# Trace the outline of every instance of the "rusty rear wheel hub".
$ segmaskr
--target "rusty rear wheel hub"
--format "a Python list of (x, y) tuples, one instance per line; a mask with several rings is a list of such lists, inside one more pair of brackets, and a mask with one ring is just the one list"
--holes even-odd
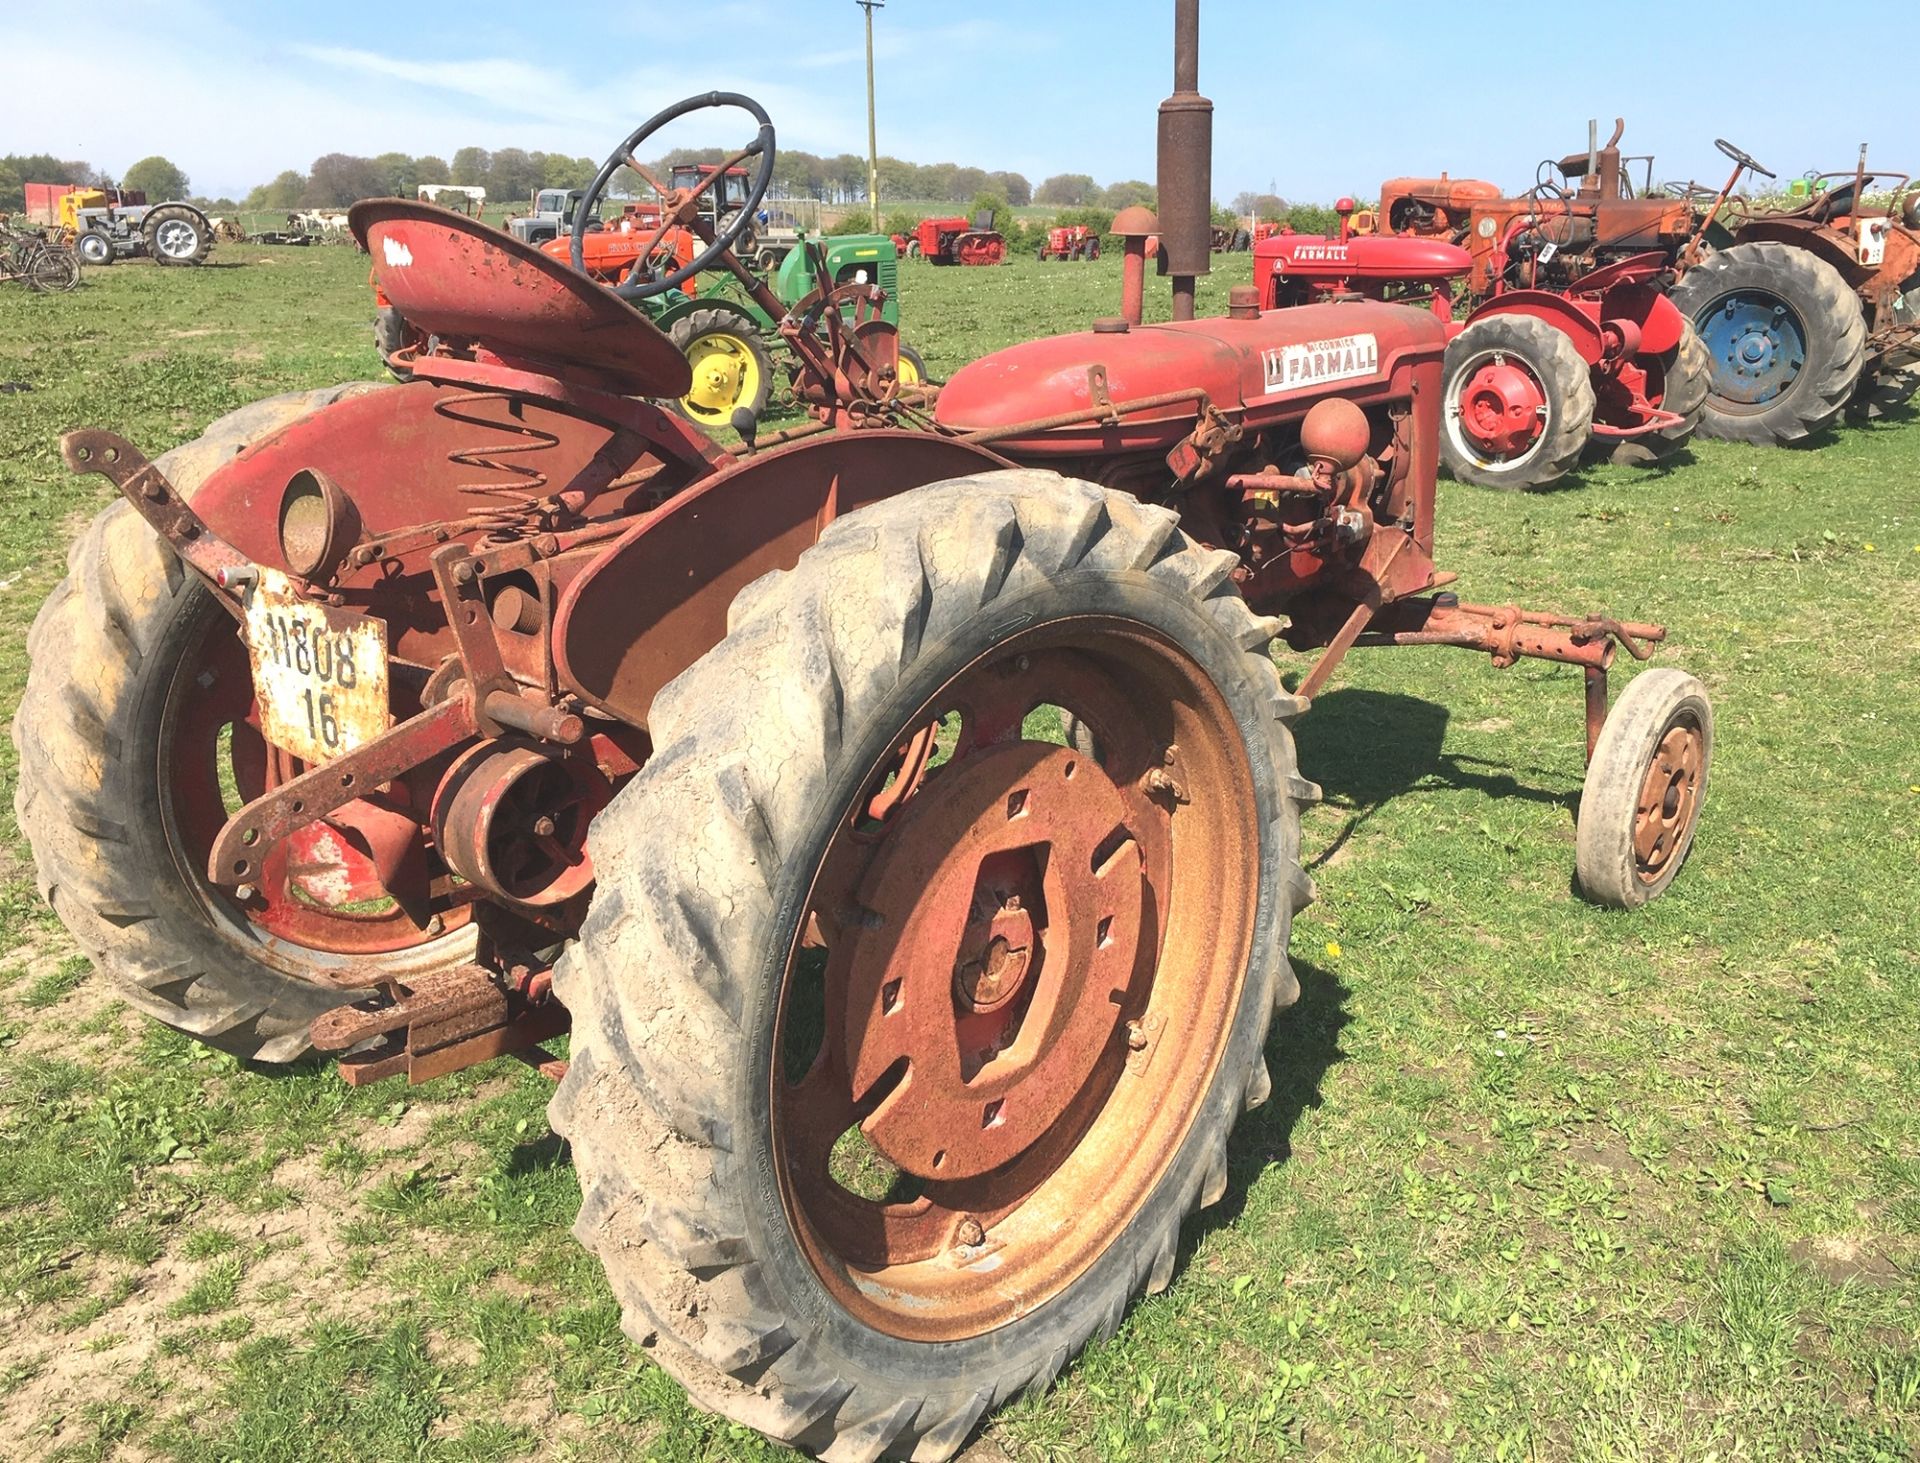
[[(872, 1326), (908, 1340), (944, 1340), (980, 1334), (1033, 1309), (1085, 1271), (1147, 1202), (1190, 1128), (1237, 1010), (1250, 948), (1259, 846), (1249, 768), (1231, 713), (1195, 663), (1158, 635), (1126, 622), (1080, 619), (1034, 630), (969, 666), (908, 721), (823, 854), (803, 935), (788, 965), (773, 1091), (776, 1148), (789, 1218), (816, 1273), (841, 1304)], [(1060, 710), (1087, 726), (1098, 755), (1057, 744)]]

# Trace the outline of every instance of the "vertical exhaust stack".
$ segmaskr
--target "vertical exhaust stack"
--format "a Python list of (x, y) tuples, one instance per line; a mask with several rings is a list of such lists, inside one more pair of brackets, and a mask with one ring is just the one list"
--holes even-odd
[(1159, 108), (1157, 180), (1160, 247), (1173, 283), (1173, 319), (1192, 320), (1195, 314), (1195, 279), (1211, 272), (1211, 151), (1213, 103), (1198, 92), (1199, 0), (1175, 0), (1175, 91)]

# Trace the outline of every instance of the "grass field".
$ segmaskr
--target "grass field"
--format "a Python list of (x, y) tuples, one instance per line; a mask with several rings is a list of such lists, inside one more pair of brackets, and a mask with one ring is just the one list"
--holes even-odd
[[(1894, 1459), (1920, 1448), (1920, 728), (1919, 420), (1841, 432), (1811, 452), (1705, 445), (1667, 474), (1594, 467), (1529, 498), (1442, 485), (1441, 556), (1473, 598), (1662, 618), (1675, 632), (1659, 659), (1701, 675), (1717, 700), (1719, 756), (1695, 857), (1665, 900), (1633, 916), (1588, 907), (1570, 889), (1582, 726), (1578, 673), (1529, 663), (1504, 673), (1451, 650), (1357, 654), (1299, 729), (1304, 769), (1327, 789), (1305, 832), (1321, 896), (1292, 936), (1304, 997), (1271, 1038), (1275, 1097), (1237, 1130), (1227, 1200), (1189, 1227), (1175, 1284), (1069, 1369), (1057, 1389), (993, 1419), (972, 1458)], [(691, 1410), (675, 1385), (625, 1344), (601, 1274), (567, 1234), (579, 1194), (536, 1075), (503, 1062), (424, 1089), (346, 1089), (326, 1068), (254, 1073), (128, 1015), (38, 903), (9, 797), (0, 925), (0, 1458), (244, 1460), (766, 1458), (778, 1450)], [(211, 268), (94, 270), (70, 298), (0, 290), (0, 380), (33, 388), (0, 398), (0, 699), (10, 711), (25, 679), (24, 631), (104, 487), (59, 469), (56, 436), (80, 423), (113, 427), (155, 454), (257, 396), (374, 374), (365, 260), (350, 250), (221, 248)], [(1119, 268), (1021, 261), (1001, 271), (904, 271), (906, 330), (939, 375), (989, 348), (1113, 311)], [(1210, 279), (1202, 304), (1218, 310), (1246, 260)]]

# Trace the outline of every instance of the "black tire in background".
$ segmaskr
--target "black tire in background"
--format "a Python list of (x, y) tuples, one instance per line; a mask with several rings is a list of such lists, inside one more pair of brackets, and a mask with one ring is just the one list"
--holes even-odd
[[(1779, 445), (1803, 439), (1836, 422), (1855, 390), (1865, 361), (1866, 325), (1862, 302), (1837, 269), (1806, 249), (1775, 242), (1751, 242), (1710, 254), (1683, 276), (1670, 295), (1701, 334), (1713, 362), (1713, 379), (1699, 431), (1702, 436), (1762, 445)], [(1715, 317), (1771, 303), (1782, 312), (1779, 348), (1800, 359), (1783, 387), (1762, 402), (1740, 400), (1741, 345)], [(1755, 335), (1756, 349), (1767, 344)]]
[(96, 267), (102, 267), (114, 263), (116, 257), (113, 245), (106, 235), (98, 230), (86, 229), (79, 232), (74, 247), (84, 264)]
[[(1504, 490), (1527, 490), (1557, 480), (1576, 465), (1590, 437), (1595, 401), (1589, 368), (1565, 333), (1540, 318), (1514, 314), (1494, 314), (1472, 322), (1448, 345), (1443, 369), (1441, 453), (1447, 469), (1456, 480)], [(1489, 362), (1503, 362), (1508, 356), (1520, 362), (1544, 394), (1545, 424), (1525, 452), (1502, 458), (1481, 454), (1461, 425), (1460, 396), (1474, 373)]]
[[(554, 1128), (571, 1142), (584, 1196), (575, 1235), (601, 1258), (624, 1311), (624, 1329), (702, 1405), (783, 1441), (837, 1459), (949, 1459), (985, 1414), (1015, 1395), (1043, 1390), (1082, 1346), (1115, 1330), (1131, 1295), (1168, 1283), (1183, 1215), (1225, 1191), (1224, 1142), (1236, 1118), (1271, 1088), (1261, 1051), (1272, 1014), (1298, 996), (1284, 953), (1291, 915), (1312, 890), (1298, 863), (1299, 807), (1318, 793), (1296, 776), (1289, 719), (1301, 705), (1283, 692), (1266, 644), (1274, 622), (1255, 620), (1227, 577), (1231, 559), (1190, 542), (1167, 510), (1047, 472), (1010, 470), (925, 487), (838, 519), (794, 568), (756, 580), (733, 604), (727, 638), (658, 695), (649, 718), (657, 754), (596, 821), (590, 838), (600, 881), (583, 931), (556, 969), (555, 989), (574, 1017), (571, 1064), (549, 1107)], [(1258, 913), (1221, 1043), (1176, 1152), (1111, 1241), (1059, 1288), (1016, 1307), (994, 1328), (934, 1343), (902, 1339), (849, 1309), (818, 1279), (782, 1198), (771, 1089), (787, 954), (805, 921), (813, 870), (886, 748), (950, 678), (1017, 635), (1090, 616), (1174, 644), (1223, 696), (1250, 772), (1258, 856), (1244, 872)]]

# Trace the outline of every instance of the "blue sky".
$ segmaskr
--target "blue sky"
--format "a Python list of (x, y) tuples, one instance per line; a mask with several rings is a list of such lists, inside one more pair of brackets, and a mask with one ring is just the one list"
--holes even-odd
[[(603, 156), (625, 132), (666, 102), (713, 87), (745, 90), (766, 102), (786, 144), (825, 153), (865, 150), (862, 14), (852, 0), (496, 4), (350, 0), (312, 6), (206, 0), (79, 0), (20, 11), (0, 71), (0, 151), (53, 152), (117, 172), (150, 151), (170, 156), (205, 194), (235, 193), (327, 151), (441, 153), (469, 144)], [(1310, 202), (1375, 191), (1383, 177), (1451, 172), (1514, 186), (1531, 182), (1535, 161), (1584, 146), (1586, 118), (1627, 116), (1626, 150), (1658, 154), (1657, 178), (1722, 177), (1712, 138), (1726, 135), (1783, 175), (1849, 167), (1863, 139), (1880, 163), (1920, 170), (1920, 110), (1912, 63), (1866, 47), (1849, 57), (1843, 35), (1912, 37), (1915, 0), (1862, 0), (1846, 6), (1615, 1), (1587, 12), (1555, 5), (1293, 4), (1205, 0), (1200, 84), (1216, 103), (1215, 194), (1267, 189)], [(881, 151), (1043, 176), (1085, 170), (1103, 182), (1153, 175), (1154, 107), (1170, 88), (1171, 1), (893, 0), (878, 14)], [(75, 107), (73, 76), (105, 74), (101, 104)], [(1524, 38), (1536, 14), (1560, 27), (1553, 44)], [(1795, 104), (1817, 79), (1823, 95)]]

